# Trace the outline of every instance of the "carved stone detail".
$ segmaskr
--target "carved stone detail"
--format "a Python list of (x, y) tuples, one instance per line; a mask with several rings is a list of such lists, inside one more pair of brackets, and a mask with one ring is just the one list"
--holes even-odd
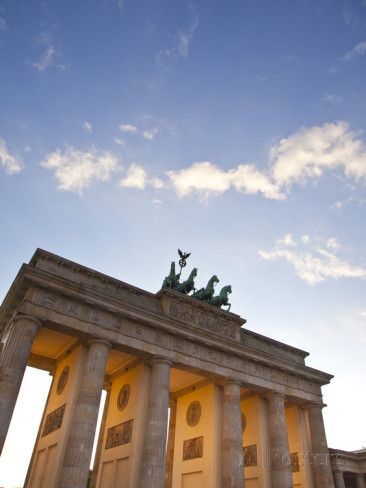
[(299, 472), (300, 470), (299, 457), (298, 452), (292, 452), (294, 453), (290, 453), (290, 459), (292, 472)]
[(201, 415), (201, 406), (200, 402), (196, 401), (192, 401), (189, 406), (187, 410), (186, 417), (187, 424), (191, 427), (193, 427), (197, 425), (200, 419)]
[(185, 440), (183, 444), (183, 461), (189, 460), (197, 458), (202, 458), (203, 456), (203, 436), (199, 436), (201, 437), (192, 438), (194, 439)]
[[(304, 377), (277, 369), (273, 366), (268, 366), (242, 357), (225, 352), (216, 347), (205, 344), (199, 339), (195, 342), (190, 339), (186, 339), (145, 324), (136, 323), (125, 319), (116, 313), (104, 310), (99, 314), (95, 314), (95, 307), (84, 303), (79, 303), (67, 297), (53, 294), (46, 290), (38, 289), (33, 298), (34, 302), (60, 313), (76, 316), (80, 319), (88, 322), (93, 321), (100, 327), (110, 330), (116, 330), (131, 338), (151, 343), (157, 346), (181, 353), (198, 360), (212, 362), (221, 367), (230, 368), (234, 371), (247, 374), (285, 386), (293, 388), (317, 395), (320, 395), (320, 385), (314, 381), (310, 381)], [(212, 332), (215, 328), (215, 323), (221, 325), (216, 329), (218, 334), (227, 337), (233, 336), (237, 323), (228, 317), (228, 326), (221, 316), (216, 317), (211, 311), (204, 312), (194, 308), (185, 310), (189, 308), (178, 300), (172, 302), (169, 296), (169, 308), (164, 312), (169, 314), (172, 309), (172, 316), (180, 316), (186, 320), (188, 316), (194, 325)], [(231, 315), (217, 310), (218, 314)]]
[(258, 466), (257, 465), (257, 447), (254, 443), (254, 445), (250, 445), (245, 447), (243, 447), (244, 467)]
[(42, 434), (42, 438), (43, 437), (61, 428), (64, 415), (66, 407), (66, 404), (63, 405), (47, 415), (44, 426)]
[(110, 449), (122, 445), (127, 444), (131, 442), (133, 425), (133, 419), (109, 428), (107, 432), (107, 435), (105, 449)]
[(69, 367), (68, 365), (63, 368), (63, 369), (58, 380), (57, 386), (56, 390), (58, 395), (61, 395), (66, 385), (68, 379), (69, 373)]
[(120, 411), (124, 410), (128, 403), (130, 395), (130, 385), (128, 384), (124, 384), (121, 388), (117, 398), (117, 407)]

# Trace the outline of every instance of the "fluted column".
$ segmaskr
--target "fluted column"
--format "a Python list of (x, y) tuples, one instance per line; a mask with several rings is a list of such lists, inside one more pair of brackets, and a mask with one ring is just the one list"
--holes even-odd
[(273, 392), (267, 396), (268, 400), (268, 407), (270, 434), (270, 453), (272, 477), (272, 488), (292, 488), (293, 484), (289, 448), (284, 401), (285, 403), (285, 396), (279, 393)]
[(29, 358), (34, 338), (38, 329), (41, 324), (40, 320), (24, 314), (18, 314), (12, 323), (10, 332), (2, 351), (0, 361), (0, 454), (1, 454), (18, 395), (21, 384)]
[(177, 400), (175, 398), (170, 400), (169, 407), (170, 411), (169, 422), (169, 427), (167, 449), (166, 471), (165, 474), (165, 485), (164, 483), (165, 488), (172, 488), (173, 461), (174, 463), (174, 452), (175, 436), (176, 422)]
[(240, 383), (233, 380), (229, 380), (223, 386), (222, 439), (222, 467), (223, 485), (226, 488), (244, 488), (244, 468), (243, 457), (242, 434), (242, 424), (240, 402)]
[(334, 477), (335, 487), (338, 488), (346, 488), (343, 472), (339, 471), (335, 471), (334, 473)]
[(88, 343), (88, 349), (82, 374), (76, 401), (72, 417), (69, 436), (60, 476), (58, 488), (85, 488), (87, 481), (100, 402), (105, 372), (106, 361), (111, 344), (103, 339), (91, 339)]
[(316, 488), (334, 488), (334, 483), (329, 454), (322, 413), (323, 404), (309, 404), (308, 410), (309, 426), (312, 450), (311, 448), (311, 458)]
[(365, 475), (363, 474), (357, 474), (357, 488), (366, 488)]
[(156, 357), (152, 360), (151, 365), (150, 395), (147, 416), (145, 432), (143, 454), (141, 467), (140, 488), (162, 488), (164, 485), (166, 454), (167, 430), (169, 399), (170, 374), (171, 362), (165, 358)]

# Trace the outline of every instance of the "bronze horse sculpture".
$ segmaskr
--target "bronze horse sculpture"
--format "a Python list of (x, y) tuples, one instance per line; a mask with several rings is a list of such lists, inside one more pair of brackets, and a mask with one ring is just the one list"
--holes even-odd
[(179, 292), (186, 294), (190, 293), (194, 288), (194, 279), (197, 275), (197, 268), (193, 268), (187, 280), (183, 282), (176, 285), (175, 289)]
[(208, 282), (205, 288), (202, 288), (198, 290), (192, 294), (192, 297), (200, 300), (207, 301), (213, 297), (214, 293), (214, 285), (219, 282), (218, 276), (214, 275), (213, 275)]
[(169, 275), (164, 279), (162, 286), (162, 288), (168, 288), (175, 289), (179, 282), (180, 274), (176, 274), (175, 267), (175, 263), (176, 262), (172, 261)]
[(208, 300), (207, 301), (209, 304), (220, 307), (223, 306), (228, 306), (227, 312), (228, 311), (229, 311), (231, 307), (231, 305), (228, 301), (228, 294), (232, 293), (232, 290), (231, 285), (227, 285), (222, 288), (218, 296), (214, 296)]

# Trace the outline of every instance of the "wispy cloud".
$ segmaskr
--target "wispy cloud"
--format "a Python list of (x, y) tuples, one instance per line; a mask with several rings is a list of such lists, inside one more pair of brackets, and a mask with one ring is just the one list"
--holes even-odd
[(175, 60), (180, 56), (185, 58), (188, 56), (190, 44), (193, 38), (195, 32), (199, 24), (199, 20), (196, 9), (193, 5), (189, 5), (189, 9), (191, 16), (190, 22), (189, 26), (185, 29), (180, 29), (177, 34), (172, 44), (169, 48), (161, 50), (155, 55), (155, 59), (156, 63), (163, 67), (167, 66), (169, 64)]
[(359, 43), (355, 46), (343, 57), (343, 61), (349, 61), (356, 57), (366, 54), (366, 41), (364, 41)]
[(366, 279), (366, 267), (354, 265), (340, 258), (337, 254), (341, 247), (336, 238), (322, 239), (318, 238), (312, 239), (308, 236), (303, 236), (296, 241), (291, 234), (288, 234), (277, 241), (273, 249), (269, 250), (259, 250), (258, 253), (264, 260), (271, 260), (284, 259), (294, 267), (295, 272), (303, 281), (309, 285), (314, 285), (329, 280), (335, 280), (343, 278), (351, 278)]
[(354, 205), (360, 207), (364, 206), (366, 203), (366, 198), (361, 198), (353, 196), (349, 196), (341, 200), (336, 201), (330, 208), (333, 210), (340, 210), (350, 205)]
[(91, 123), (87, 121), (85, 121), (82, 123), (82, 127), (85, 132), (90, 133), (92, 132), (93, 128)]
[(57, 150), (49, 154), (44, 161), (40, 162), (42, 166), (54, 172), (54, 175), (58, 181), (58, 188), (64, 190), (81, 192), (84, 189), (90, 186), (93, 182), (100, 181), (107, 181), (111, 175), (121, 169), (117, 157), (109, 152), (100, 152), (93, 148), (87, 151), (78, 150), (72, 147), (68, 147), (63, 151)]
[(178, 35), (178, 42), (177, 47), (179, 54), (183, 57), (187, 57), (190, 43), (194, 35), (194, 33), (199, 23), (199, 19), (196, 10), (192, 5), (189, 8), (192, 16), (190, 26), (185, 30), (179, 30)]
[(66, 69), (64, 65), (56, 62), (56, 60), (59, 55), (55, 47), (52, 38), (52, 34), (43, 32), (38, 40), (38, 44), (42, 45), (42, 52), (38, 61), (32, 63), (32, 66), (41, 73), (45, 71), (52, 66), (62, 69)]
[(21, 160), (16, 156), (10, 152), (5, 141), (0, 138), (0, 165), (4, 170), (8, 174), (14, 174), (18, 173), (22, 170), (23, 166)]
[(157, 129), (152, 129), (143, 132), (143, 136), (145, 139), (150, 141), (154, 139), (158, 131)]
[(9, 30), (8, 29), (7, 23), (5, 19), (5, 17), (4, 19), (1, 15), (0, 17), (0, 32), (3, 31)]
[(327, 94), (323, 96), (322, 101), (330, 104), (337, 105), (341, 104), (343, 101), (343, 97), (341, 96), (336, 95), (332, 94)]
[(119, 130), (125, 133), (136, 133), (137, 131), (137, 126), (132, 124), (126, 123), (124, 123), (119, 125)]
[(121, 146), (125, 146), (125, 142), (122, 138), (118, 137), (115, 137), (114, 140), (117, 145)]

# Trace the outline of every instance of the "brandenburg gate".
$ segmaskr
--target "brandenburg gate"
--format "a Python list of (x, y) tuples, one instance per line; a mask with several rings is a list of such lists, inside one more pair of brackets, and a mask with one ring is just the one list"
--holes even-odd
[[(3, 447), (23, 376), (27, 365), (49, 371), (53, 378), (24, 486), (28, 488), (87, 488), (144, 488), (332, 488), (334, 484), (322, 414), (323, 405), (321, 387), (329, 382), (333, 376), (307, 366), (304, 361), (308, 353), (250, 331), (241, 317), (215, 306), (215, 302), (188, 295), (186, 286), (165, 286), (155, 295), (45, 251), (38, 249), (29, 263), (22, 266), (0, 309), (1, 358), (0, 363), (0, 450)], [(93, 469), (89, 472), (101, 395), (104, 388), (107, 394)]]

